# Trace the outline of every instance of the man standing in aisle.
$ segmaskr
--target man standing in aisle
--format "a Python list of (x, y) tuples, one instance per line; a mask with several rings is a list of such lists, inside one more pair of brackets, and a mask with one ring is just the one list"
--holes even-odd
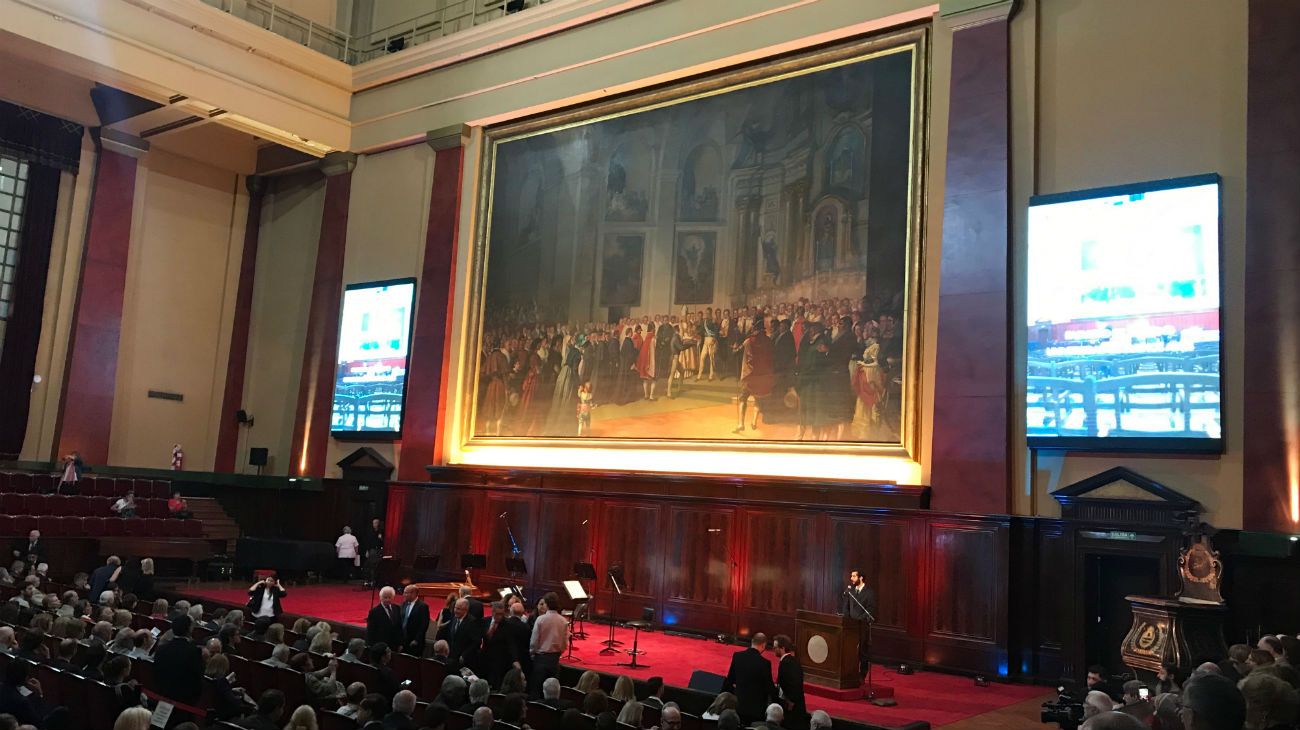
[(408, 584), (404, 590), (404, 603), (402, 607), (402, 619), (403, 641), (399, 651), (418, 657), (423, 657), (430, 623), (430, 612), (428, 604), (420, 600), (418, 587), (414, 584)]
[(804, 673), (795, 653), (793, 641), (789, 636), (782, 634), (776, 636), (773, 641), (774, 654), (778, 657), (777, 686), (780, 703), (784, 710), (784, 727), (790, 730), (806, 730), (809, 725), (804, 693)]
[(761, 633), (754, 633), (750, 647), (734, 654), (722, 687), (723, 691), (735, 694), (737, 699), (737, 711), (743, 725), (747, 726), (764, 721), (767, 706), (776, 693), (772, 680), (772, 670), (770, 661), (761, 655), (767, 649), (767, 637)]
[(553, 592), (548, 592), (537, 604), (537, 616), (533, 622), (529, 651), (533, 662), (532, 671), (527, 685), (531, 699), (540, 699), (542, 686), (545, 680), (556, 675), (561, 654), (567, 648), (568, 626), (566, 619), (560, 614), (558, 596)]

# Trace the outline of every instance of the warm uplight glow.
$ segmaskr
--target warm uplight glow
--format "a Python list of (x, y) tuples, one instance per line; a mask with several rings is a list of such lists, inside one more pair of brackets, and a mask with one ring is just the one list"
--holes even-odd
[(751, 475), (887, 482), (913, 486), (921, 483), (921, 464), (902, 457), (843, 454), (799, 454), (764, 452), (733, 452), (714, 450), (668, 452), (648, 449), (569, 448), (510, 446), (480, 446), (462, 449), (450, 457), (452, 463), (477, 465), (546, 468), (603, 468), (627, 471)]

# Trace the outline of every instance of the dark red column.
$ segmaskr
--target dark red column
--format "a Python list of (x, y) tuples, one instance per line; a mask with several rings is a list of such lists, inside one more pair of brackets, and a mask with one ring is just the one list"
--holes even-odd
[(445, 417), (444, 399), (449, 325), (451, 315), (456, 244), (458, 228), (463, 148), (459, 130), (449, 130), (446, 134), (430, 133), (429, 143), (436, 151), (428, 225), (414, 329), (412, 335), (398, 479), (423, 481), (428, 478), (425, 466), (440, 461), (440, 435)]
[(1009, 202), (1009, 14), (1011, 2), (987, 9), (954, 30), (942, 244), (931, 481), (934, 509), (978, 513), (1007, 513), (1010, 507), (1010, 393)]
[(265, 180), (256, 176), (246, 178), (249, 199), (240, 269), (226, 375), (222, 408), (214, 466), (215, 472), (234, 472), (237, 461), (239, 430), (236, 414), (242, 407), (259, 236)]
[(1295, 289), (1300, 270), (1300, 133), (1300, 8), (1294, 0), (1252, 0), (1249, 5), (1247, 135), (1247, 231), (1245, 265), (1244, 391), (1243, 528), (1300, 533), (1300, 373), (1300, 298)]
[(327, 156), (322, 166), (327, 178), (326, 187), (299, 391), (289, 473), (298, 476), (323, 476), (325, 472), (338, 333), (351, 178), (356, 156), (346, 153)]
[(58, 427), (58, 456), (76, 450), (87, 464), (104, 464), (108, 462), (124, 295), (138, 158), (147, 150), (147, 142), (118, 136), (97, 138), (100, 147), (95, 172), (93, 195), (89, 214)]

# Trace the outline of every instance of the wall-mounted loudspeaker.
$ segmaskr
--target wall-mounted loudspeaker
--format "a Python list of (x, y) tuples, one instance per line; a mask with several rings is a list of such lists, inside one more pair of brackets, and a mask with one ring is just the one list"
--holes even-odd
[(267, 465), (269, 456), (269, 449), (262, 447), (252, 447), (249, 452), (249, 464), (253, 466), (263, 467)]

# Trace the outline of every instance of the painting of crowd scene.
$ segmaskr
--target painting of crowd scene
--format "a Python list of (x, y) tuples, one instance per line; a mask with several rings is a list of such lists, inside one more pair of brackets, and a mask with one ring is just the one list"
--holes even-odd
[(492, 141), (492, 162), (483, 179), (490, 199), (473, 395), (473, 437), (794, 441), (899, 443), (903, 426), (909, 269), (913, 264), (910, 208), (915, 199), (913, 122), (917, 47), (908, 45), (781, 73), (762, 83), (674, 98), (667, 103)]

